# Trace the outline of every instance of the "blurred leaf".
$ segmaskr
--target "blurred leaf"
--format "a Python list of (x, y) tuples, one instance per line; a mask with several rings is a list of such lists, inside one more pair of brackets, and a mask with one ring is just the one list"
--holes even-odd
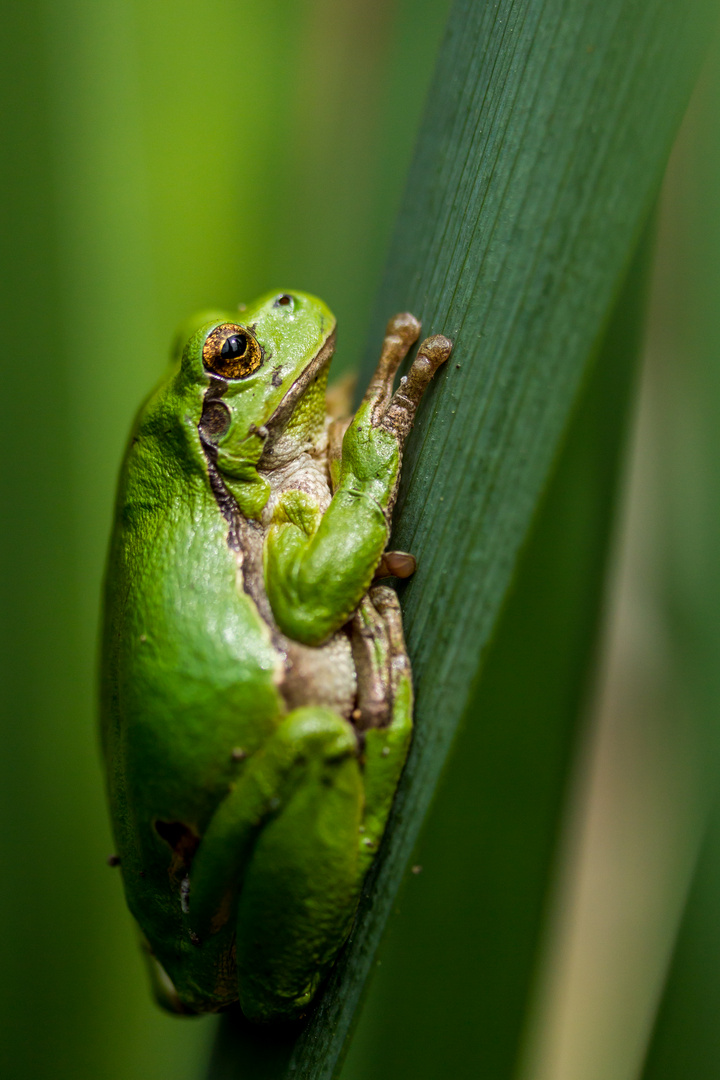
[(642, 1076), (644, 1080), (686, 1080), (716, 1080), (720, 1066), (720, 1026), (718, 1022), (718, 1004), (720, 1000), (720, 828), (720, 813), (717, 807), (711, 819), (684, 914), (667, 982), (657, 1016)]
[(262, 1035), (228, 1022), (211, 1073), (214, 1078), (245, 1074), (244, 1047), (253, 1042), (253, 1076), (333, 1076), (391, 907), (459, 721), (468, 710), (478, 673), (549, 475), (588, 360), (597, 349), (647, 215), (698, 66), (713, 13), (699, 3), (691, 11), (656, 0), (633, 3), (532, 2), (482, 5), (460, 0), (451, 15), (376, 310), (371, 352), (375, 355), (386, 317), (405, 308), (423, 316), (427, 332), (445, 332), (457, 342), (454, 356), (432, 392), (406, 456), (402, 500), (393, 543), (418, 555), (419, 572), (404, 592), (407, 634), (417, 688), (416, 733), (382, 852), (367, 884), (354, 933), (307, 1028), (262, 1065)]
[(695, 796), (700, 854), (650, 1043), (643, 1080), (711, 1079), (720, 1072), (720, 1041), (718, 1019), (720, 994), (720, 728), (717, 721), (720, 696), (720, 364), (720, 313), (717, 308), (720, 283), (720, 44), (716, 39), (695, 96), (670, 171), (665, 207), (667, 255), (659, 270), (663, 302), (662, 351), (657, 360), (656, 408), (663, 433), (661, 465), (665, 483), (667, 593), (677, 665), (684, 692), (683, 707), (693, 725), (701, 762)]
[(280, 114), (288, 121), (287, 138), (277, 159), (277, 175), (269, 205), (272, 226), (259, 279), (256, 274), (255, 294), (265, 288), (299, 286), (324, 298), (338, 317), (339, 348), (333, 363), (333, 375), (357, 366), (362, 353), (373, 298), (414, 143), (425, 96), (450, 0), (354, 0), (340, 4), (332, 0), (311, 0), (301, 26), (292, 61), (291, 88)]
[(2, 1073), (28, 1080), (43, 1077), (115, 1077), (138, 1072), (189, 1077), (210, 1031), (176, 1027), (149, 1006), (135, 934), (125, 911), (118, 879), (104, 864), (111, 847), (96, 748), (94, 686), (99, 585), (118, 457), (138, 395), (137, 374), (144, 388), (155, 373), (146, 367), (147, 328), (153, 321), (142, 154), (138, 146), (138, 99), (132, 76), (133, 39), (127, 4), (32, 1), (25, 5), (4, 5), (2, 116), (6, 126), (2, 184), (4, 254), (1, 292), (6, 333), (2, 345), (8, 407), (3, 424), (3, 503), (12, 526), (3, 528), (2, 774), (3, 864), (7, 881), (1, 896), (3, 935)]
[[(358, 46), (365, 0), (336, 5), (310, 0), (291, 5), (275, 0), (209, 0), (201, 5), (160, 0), (30, 0), (3, 4), (2, 122), (6, 149), (2, 164), (4, 368), (6, 382), (2, 477), (6, 524), (3, 532), (2, 769), (3, 865), (7, 883), (2, 892), (2, 1069), (7, 1076), (170, 1079), (195, 1076), (215, 1020), (182, 1023), (160, 1012), (151, 1001), (133, 923), (125, 907), (118, 877), (104, 865), (111, 846), (95, 733), (95, 661), (99, 591), (118, 465), (133, 414), (164, 366), (175, 324), (208, 302), (231, 304), (279, 283), (323, 291), (342, 317), (341, 359), (361, 349), (357, 328), (349, 342), (346, 311), (363, 327), (406, 166), (446, 0), (387, 3), (376, 17), (377, 30)], [(327, 144), (323, 155), (305, 150), (301, 133), (316, 126)], [(362, 81), (350, 63), (354, 46), (374, 81)], [(333, 49), (344, 63), (325, 64)]]

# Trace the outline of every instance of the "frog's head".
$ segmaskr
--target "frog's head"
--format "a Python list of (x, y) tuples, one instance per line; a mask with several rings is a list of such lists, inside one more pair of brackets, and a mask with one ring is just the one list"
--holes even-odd
[[(315, 443), (323, 431), (325, 415), (325, 388), (335, 340), (335, 318), (323, 301), (307, 294), (294, 291), (269, 293), (237, 313), (205, 312), (184, 325), (178, 334), (179, 378), (184, 388), (183, 399), (193, 401), (187, 419), (196, 426), (205, 451), (236, 494), (240, 480), (247, 500), (254, 487), (253, 504), (260, 499), (258, 469), (266, 472), (283, 464)], [(250, 517), (255, 515), (251, 506), (246, 507)]]

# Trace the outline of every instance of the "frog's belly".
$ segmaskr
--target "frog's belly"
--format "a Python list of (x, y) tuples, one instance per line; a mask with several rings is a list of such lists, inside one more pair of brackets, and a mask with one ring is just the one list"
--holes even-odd
[(324, 645), (317, 647), (304, 646), (281, 635), (279, 645), (285, 656), (285, 674), (280, 690), (288, 709), (309, 705), (316, 705), (330, 708), (349, 720), (356, 703), (357, 680), (349, 636), (342, 628)]

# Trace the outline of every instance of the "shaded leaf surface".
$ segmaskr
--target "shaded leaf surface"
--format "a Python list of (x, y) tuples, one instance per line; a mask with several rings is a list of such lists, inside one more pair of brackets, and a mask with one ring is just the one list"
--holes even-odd
[(487, 1075), (496, 1080), (513, 1076), (538, 960), (561, 829), (568, 774), (592, 679), (607, 555), (642, 323), (647, 243), (639, 253), (590, 376), (585, 385), (498, 624), (484, 666), (411, 860), (422, 872), (405, 874), (341, 1079), (454, 1076), (457, 1080)]
[[(287, 1062), (251, 1074), (321, 1078), (333, 1075), (393, 899), (459, 721), (467, 710), (482, 660), (545, 486), (588, 360), (598, 347), (661, 178), (667, 155), (699, 64), (712, 13), (698, 3), (692, 10), (654, 0), (586, 4), (579, 0), (482, 4), (459, 0), (451, 15), (376, 311), (369, 370), (388, 314), (406, 308), (423, 317), (426, 333), (445, 333), (456, 341), (455, 355), (431, 392), (405, 460), (403, 489), (393, 544), (417, 555), (420, 569), (404, 593), (407, 635), (417, 687), (416, 734), (382, 853), (367, 885), (354, 934), (315, 1013), (287, 1052)], [(242, 1035), (235, 1043), (229, 1024), (212, 1075), (249, 1075), (243, 1066)], [(237, 1073), (220, 1071), (233, 1056)]]

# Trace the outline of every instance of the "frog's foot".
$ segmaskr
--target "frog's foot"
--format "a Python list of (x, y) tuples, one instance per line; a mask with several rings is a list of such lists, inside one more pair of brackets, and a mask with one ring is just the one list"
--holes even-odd
[(386, 577), (397, 577), (401, 579), (407, 579), (415, 573), (417, 563), (414, 556), (410, 553), (398, 551), (385, 551), (374, 573), (374, 580)]
[[(452, 342), (441, 334), (426, 339), (422, 342), (406, 376), (402, 377), (397, 390), (392, 394), (393, 381), (399, 365), (419, 336), (420, 322), (408, 312), (392, 318), (388, 325), (379, 364), (356, 416), (356, 422), (369, 416), (371, 430), (388, 434), (395, 440), (401, 460), (404, 445), (413, 424), (419, 403), (434, 374), (452, 353)], [(383, 508), (389, 522), (397, 492), (397, 474), (386, 492), (387, 501)]]
[(422, 324), (411, 313), (400, 313), (389, 319), (378, 365), (364, 396), (364, 403), (369, 403), (372, 408), (371, 412), (373, 425), (378, 426), (391, 401), (394, 378), (401, 363), (419, 336)]
[(363, 732), (371, 728), (384, 728), (391, 722), (394, 697), (401, 673), (410, 676), (410, 667), (403, 636), (401, 612), (397, 595), (389, 586), (375, 586), (363, 599), (353, 618), (351, 644), (358, 682), (357, 707), (353, 714), (353, 723), (357, 730)]
[[(370, 409), (371, 422), (374, 427), (378, 427), (391, 401), (394, 378), (401, 363), (420, 334), (421, 323), (410, 313), (402, 313), (393, 317), (388, 323), (378, 366), (364, 395), (363, 404)], [(342, 418), (333, 418), (328, 427), (328, 458), (330, 479), (333, 491), (338, 487), (344, 435), (352, 421), (352, 416)], [(330, 412), (335, 417), (339, 414)]]
[(378, 425), (396, 437), (401, 449), (411, 429), (419, 403), (433, 376), (440, 366), (448, 360), (452, 350), (452, 341), (441, 335), (436, 335), (424, 340), (419, 347), (417, 355), (411, 366), (407, 376), (403, 376), (398, 387)]
[(358, 729), (364, 732), (364, 770), (365, 805), (359, 837), (360, 862), (359, 871), (362, 880), (378, 848), (408, 750), (412, 731), (412, 686), (410, 665), (404, 642), (400, 607), (395, 591), (387, 586), (376, 586), (364, 599), (353, 621), (353, 650), (358, 676), (358, 707), (353, 717)]
[(236, 961), (240, 1004), (246, 1016), (255, 1020), (292, 1019), (303, 1015), (349, 932), (358, 896), (360, 854), (357, 843), (364, 797), (356, 736), (350, 724), (330, 709), (305, 706), (287, 714), (261, 751), (248, 760), (245, 772), (217, 810), (201, 842), (190, 875), (188, 922), (199, 966), (205, 953), (212, 957), (215, 937), (224, 938), (236, 927)]

